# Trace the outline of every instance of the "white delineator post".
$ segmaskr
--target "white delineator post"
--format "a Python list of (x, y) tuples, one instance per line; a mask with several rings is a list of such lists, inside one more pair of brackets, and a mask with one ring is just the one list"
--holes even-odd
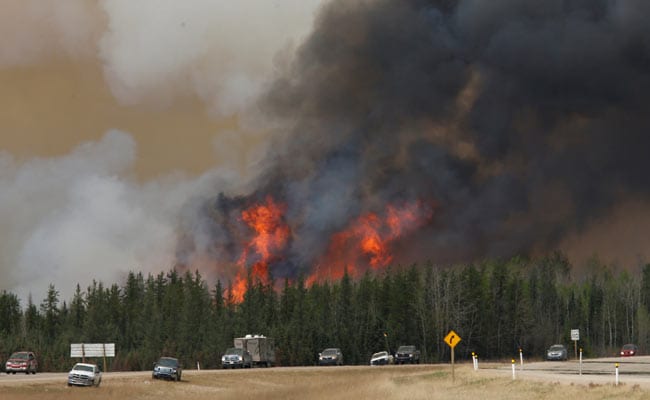
[(477, 355), (473, 352), (472, 353), (473, 367), (476, 372), (478, 369), (478, 359)]
[(523, 349), (519, 348), (520, 365), (520, 369), (523, 371), (524, 366), (523, 365), (523, 355), (522, 350)]
[(512, 362), (512, 378), (514, 381), (516, 377), (515, 366), (515, 360), (513, 357)]
[(584, 349), (580, 348), (579, 355), (579, 375), (582, 375), (582, 364), (583, 354), (583, 350)]
[(615, 366), (615, 385), (618, 386), (619, 382), (619, 363), (616, 363)]

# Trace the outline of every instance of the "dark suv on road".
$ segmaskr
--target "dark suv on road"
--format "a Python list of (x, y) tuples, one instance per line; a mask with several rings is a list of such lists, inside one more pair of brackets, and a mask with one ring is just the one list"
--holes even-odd
[(405, 345), (399, 347), (395, 355), (395, 364), (403, 364), (407, 363), (414, 364), (419, 364), (420, 360), (420, 351), (416, 349), (416, 347), (412, 345)]
[(328, 348), (319, 353), (319, 365), (343, 365), (343, 354), (339, 348)]
[(180, 381), (182, 373), (182, 369), (178, 360), (178, 359), (170, 357), (161, 357), (154, 365), (152, 376), (153, 379), (162, 379)]

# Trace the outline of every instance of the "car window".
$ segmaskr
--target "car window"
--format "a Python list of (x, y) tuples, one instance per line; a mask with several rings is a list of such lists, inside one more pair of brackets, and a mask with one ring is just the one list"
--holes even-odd
[(94, 370), (92, 366), (78, 364), (73, 367), (73, 370), (83, 371), (92, 372)]
[(161, 358), (158, 363), (158, 365), (168, 367), (176, 367), (178, 364), (177, 360), (169, 358)]
[(13, 353), (10, 358), (17, 359), (21, 359), (25, 360), (28, 359), (28, 353), (20, 352), (16, 352), (18, 353)]

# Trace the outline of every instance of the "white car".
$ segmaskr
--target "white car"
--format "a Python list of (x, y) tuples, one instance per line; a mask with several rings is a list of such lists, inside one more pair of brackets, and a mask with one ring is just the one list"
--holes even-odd
[(371, 366), (382, 365), (393, 364), (394, 361), (393, 356), (386, 351), (382, 351), (380, 352), (374, 353), (371, 358), (370, 363)]
[(94, 364), (82, 363), (76, 363), (72, 369), (69, 373), (68, 378), (68, 386), (76, 385), (83, 386), (99, 386), (101, 382), (102, 376), (101, 371), (98, 366)]

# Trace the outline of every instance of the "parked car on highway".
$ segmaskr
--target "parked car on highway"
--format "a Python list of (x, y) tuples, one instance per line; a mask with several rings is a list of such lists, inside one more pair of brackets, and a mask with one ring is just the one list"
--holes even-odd
[(182, 374), (182, 369), (178, 359), (171, 357), (161, 357), (158, 361), (154, 363), (152, 375), (152, 379), (162, 379), (180, 381)]
[(327, 348), (322, 351), (319, 355), (319, 365), (343, 365), (343, 356), (342, 351), (338, 348)]
[(555, 344), (550, 346), (546, 353), (546, 360), (568, 360), (568, 352), (566, 346), (559, 344)]
[(413, 345), (405, 345), (399, 347), (395, 355), (395, 364), (403, 364), (407, 363), (414, 364), (419, 364), (420, 360), (420, 351)]
[(84, 363), (76, 363), (69, 372), (68, 377), (68, 386), (99, 386), (101, 382), (102, 376), (101, 370), (99, 368), (96, 364)]
[(226, 351), (222, 357), (222, 366), (224, 369), (231, 368), (252, 368), (252, 357), (250, 353), (246, 349), (233, 347), (226, 350)]
[(31, 373), (36, 374), (38, 367), (38, 362), (34, 353), (27, 351), (19, 351), (21, 352), (16, 352), (11, 355), (5, 364), (5, 370), (7, 374), (11, 373), (14, 374), (17, 372), (23, 372), (27, 374)]
[(382, 365), (393, 364), (394, 360), (393, 356), (386, 351), (381, 351), (373, 354), (370, 361), (370, 365), (374, 366), (378, 365)]
[(633, 356), (638, 354), (638, 346), (634, 344), (625, 344), (622, 348), (620, 352), (621, 357), (622, 356)]

